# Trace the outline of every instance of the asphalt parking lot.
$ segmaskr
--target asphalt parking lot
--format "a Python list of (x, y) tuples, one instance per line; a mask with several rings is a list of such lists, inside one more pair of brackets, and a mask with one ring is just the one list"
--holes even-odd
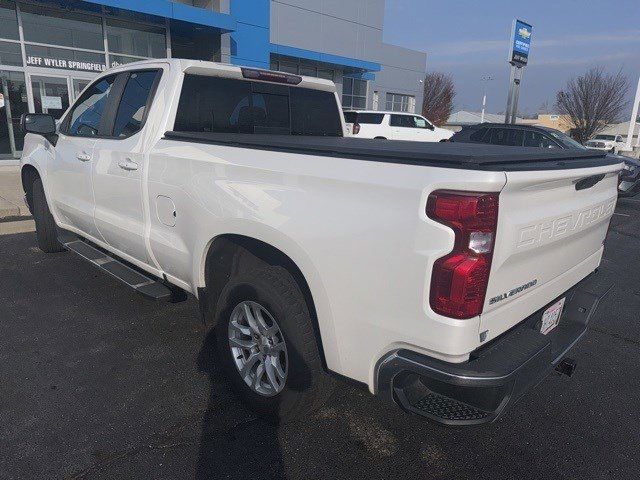
[(358, 478), (499, 479), (627, 479), (638, 478), (640, 433), (640, 320), (640, 200), (621, 200), (615, 214), (601, 271), (617, 285), (601, 306), (588, 335), (572, 353), (579, 366), (572, 379), (551, 375), (495, 425), (448, 429), (384, 407), (362, 387), (341, 381), (329, 404), (305, 421), (276, 428), (257, 419), (237, 403), (217, 367), (211, 339), (200, 320), (195, 300), (179, 304), (151, 304), (69, 253), (46, 255), (37, 250), (33, 233), (0, 236), (0, 479), (80, 478), (97, 479), (141, 478), (290, 479)]

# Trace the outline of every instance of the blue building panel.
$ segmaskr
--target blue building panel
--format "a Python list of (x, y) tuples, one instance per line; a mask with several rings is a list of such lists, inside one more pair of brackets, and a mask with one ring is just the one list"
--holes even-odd
[(220, 30), (229, 32), (234, 31), (237, 27), (237, 23), (231, 15), (217, 12), (187, 5), (175, 2), (168, 2), (172, 4), (172, 19), (184, 21), (196, 24), (219, 28)]
[(380, 64), (373, 62), (313, 51), (290, 46), (271, 44), (270, 47), (272, 53), (297, 58), (321, 62), (350, 68), (356, 71), (369, 72), (380, 72), (382, 68)]
[(236, 22), (231, 15), (191, 6), (167, 0), (107, 0), (93, 1), (89, 0), (90, 3), (152, 15), (202, 25), (218, 28), (223, 31), (233, 31), (236, 27)]
[(270, 65), (270, 0), (232, 0), (231, 7), (231, 15), (237, 23), (235, 31), (231, 33), (231, 63), (238, 65), (244, 65), (268, 69)]
[(232, 17), (242, 23), (268, 29), (270, 28), (270, 0), (231, 0), (230, 11)]

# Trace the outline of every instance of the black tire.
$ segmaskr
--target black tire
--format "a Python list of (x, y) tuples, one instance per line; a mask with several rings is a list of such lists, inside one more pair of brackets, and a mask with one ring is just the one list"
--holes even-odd
[(385, 137), (378, 136), (380, 137), (374, 137), (374, 139), (387, 140), (387, 138)]
[(33, 181), (33, 216), (35, 221), (37, 242), (39, 249), (46, 253), (53, 253), (65, 250), (58, 240), (57, 226), (48, 206), (41, 179), (38, 178)]
[[(221, 293), (216, 310), (216, 319), (215, 334), (218, 357), (233, 389), (247, 407), (262, 417), (275, 423), (302, 418), (321, 406), (330, 395), (334, 380), (324, 371), (310, 313), (303, 295), (293, 277), (285, 268), (277, 266), (267, 266), (239, 273), (228, 282)], [(287, 376), (282, 391), (272, 396), (265, 396), (252, 390), (243, 380), (232, 356), (229, 343), (228, 328), (232, 313), (235, 307), (243, 301), (254, 301), (265, 307), (277, 322), (285, 341), (288, 355), (288, 367)]]

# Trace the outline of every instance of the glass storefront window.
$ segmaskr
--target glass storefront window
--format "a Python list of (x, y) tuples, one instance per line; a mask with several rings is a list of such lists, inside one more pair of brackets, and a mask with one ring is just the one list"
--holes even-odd
[(34, 100), (35, 113), (48, 113), (58, 120), (69, 106), (69, 98), (67, 82), (66, 78), (37, 76), (31, 76), (31, 84)]
[(103, 54), (41, 46), (31, 45), (26, 45), (27, 66), (57, 68), (61, 69), (94, 72), (101, 72), (106, 69), (105, 58)]
[(300, 66), (299, 70), (299, 74), (302, 75), (306, 76), (315, 77), (317, 76), (317, 68), (315, 67), (304, 66)]
[(104, 44), (101, 18), (91, 15), (48, 9), (33, 5), (23, 4), (21, 8), (22, 21), (25, 41), (97, 50), (104, 50)]
[(166, 56), (166, 40), (165, 29), (153, 26), (137, 25), (113, 19), (107, 19), (107, 35), (109, 52), (112, 52), (143, 57), (160, 58)]
[(386, 98), (386, 109), (390, 111), (413, 112), (412, 104), (415, 104), (415, 98), (411, 96), (401, 94), (387, 93)]
[(0, 41), (0, 65), (22, 66), (22, 56), (21, 51), (20, 44), (17, 43)]
[(343, 77), (343, 88), (342, 103), (343, 107), (347, 108), (362, 109), (366, 108), (367, 81), (348, 77)]
[(334, 70), (318, 69), (318, 77), (323, 79), (332, 80), (333, 82), (334, 76)]
[(21, 72), (11, 72), (5, 71), (0, 73), (0, 78), (2, 85), (0, 92), (2, 96), (0, 100), (0, 155), (5, 156), (14, 156), (23, 149), (24, 135), (20, 127), (20, 118), (22, 114), (27, 112), (28, 108), (25, 75)]
[(116, 55), (110, 54), (110, 61), (111, 67), (115, 67), (126, 64), (147, 59), (142, 57), (132, 57), (126, 56)]
[(18, 40), (19, 38), (18, 26), (15, 3), (4, 0), (0, 0), (0, 38)]

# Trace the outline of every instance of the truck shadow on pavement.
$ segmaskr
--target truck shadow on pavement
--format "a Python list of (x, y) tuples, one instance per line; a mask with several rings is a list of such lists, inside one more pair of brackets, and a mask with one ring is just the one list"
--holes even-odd
[(219, 366), (215, 335), (213, 329), (208, 330), (198, 356), (198, 369), (209, 377), (210, 385), (209, 400), (203, 416), (196, 477), (200, 480), (218, 478), (271, 479), (284, 478), (283, 457), (278, 436), (279, 428), (240, 408), (233, 408), (240, 403), (231, 391), (229, 384)]

